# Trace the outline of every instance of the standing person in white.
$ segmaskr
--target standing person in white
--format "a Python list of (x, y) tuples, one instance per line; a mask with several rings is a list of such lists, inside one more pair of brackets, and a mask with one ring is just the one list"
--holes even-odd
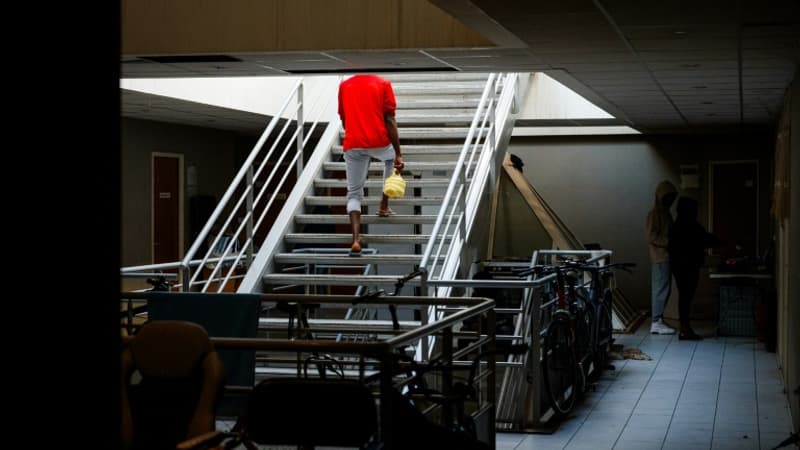
[(667, 249), (670, 227), (672, 226), (673, 220), (670, 209), (678, 194), (674, 185), (668, 179), (659, 183), (656, 189), (654, 206), (648, 211), (646, 226), (650, 260), (652, 265), (652, 284), (651, 288), (652, 314), (651, 334), (675, 334), (675, 329), (663, 322), (663, 313), (671, 292), (671, 280), (672, 276), (670, 268), (669, 255)]

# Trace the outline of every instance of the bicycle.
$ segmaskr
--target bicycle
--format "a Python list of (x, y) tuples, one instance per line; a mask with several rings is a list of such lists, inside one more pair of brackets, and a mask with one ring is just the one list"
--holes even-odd
[(614, 368), (607, 365), (609, 351), (613, 342), (613, 310), (614, 270), (618, 269), (631, 273), (631, 268), (636, 267), (636, 263), (615, 263), (603, 265), (599, 265), (592, 263), (583, 263), (569, 260), (564, 262), (566, 266), (590, 273), (591, 277), (588, 290), (582, 287), (576, 288), (576, 295), (583, 298), (593, 311), (595, 320), (591, 336), (590, 347), (595, 368)]
[[(542, 374), (545, 390), (556, 417), (563, 418), (572, 410), (578, 396), (586, 385), (586, 375), (584, 368), (589, 354), (586, 350), (590, 344), (592, 313), (586, 313), (590, 310), (580, 303), (575, 294), (576, 276), (567, 273), (576, 269), (564, 266), (546, 266), (541, 265), (512, 271), (518, 276), (543, 275), (556, 274), (555, 287), (555, 309), (552, 313), (544, 335), (542, 350)], [(584, 352), (579, 354), (579, 349)], [(579, 337), (581, 342), (577, 343)]]
[[(587, 379), (593, 368), (605, 367), (609, 350), (613, 341), (612, 303), (613, 299), (613, 285), (611, 278), (614, 269), (630, 270), (634, 263), (615, 263), (602, 266), (567, 259), (562, 261), (563, 265), (539, 266), (513, 271), (519, 276), (556, 274), (555, 290), (556, 298), (556, 309), (552, 314), (544, 336), (542, 371), (545, 389), (556, 416), (564, 417), (571, 411), (578, 396), (582, 394), (588, 385)], [(592, 278), (587, 292), (578, 282), (577, 271), (589, 271)]]

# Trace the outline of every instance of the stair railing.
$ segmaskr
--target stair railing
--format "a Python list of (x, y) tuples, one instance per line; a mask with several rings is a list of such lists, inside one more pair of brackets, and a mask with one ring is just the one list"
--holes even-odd
[[(490, 74), (488, 79), (457, 162), (419, 266), (422, 273), (422, 286), (425, 291), (429, 279), (453, 279), (460, 262), (461, 250), (468, 237), (477, 211), (478, 202), (489, 178), (494, 179), (495, 167), (495, 157), (498, 145), (498, 138), (517, 95), (518, 85), (518, 74), (513, 73), (504, 75)], [(445, 252), (445, 242), (450, 243)]]
[[(254, 236), (258, 233), (269, 211), (294, 168), (298, 178), (303, 169), (304, 149), (335, 95), (319, 95), (316, 99), (326, 98), (328, 103), (322, 108), (306, 108), (303, 93), (303, 81), (301, 78), (292, 88), (281, 107), (269, 123), (243, 164), (210, 217), (181, 262), (182, 276), (182, 290), (188, 291), (199, 284), (201, 293), (208, 291), (213, 283), (217, 283), (216, 291), (221, 292), (230, 280), (241, 276), (236, 274), (236, 269), (242, 266), (246, 268), (252, 264), (255, 248)], [(201, 275), (206, 264), (218, 258), (231, 262), (212, 264), (210, 274), (204, 279)], [(304, 119), (305, 113), (316, 109), (318, 115), (307, 130)], [(207, 249), (197, 265), (195, 257), (202, 246), (214, 234)], [(268, 164), (275, 164), (264, 180), (262, 176)], [(286, 118), (282, 117), (293, 100), (295, 105)], [(259, 215), (258, 208), (271, 192)], [(264, 145), (269, 140), (273, 141), (265, 153)], [(285, 137), (292, 123), (295, 130)], [(285, 121), (279, 131), (275, 132), (281, 121)], [(272, 182), (274, 178), (279, 178), (276, 184)], [(282, 147), (277, 156), (275, 150)], [(228, 214), (223, 216), (227, 208)]]
[[(515, 73), (503, 74), (490, 74), (487, 81), (457, 162), (419, 266), (421, 274), (422, 295), (435, 296), (448, 296), (453, 287), (443, 285), (433, 289), (429, 281), (455, 279), (463, 257), (462, 252), (468, 239), (482, 196), (487, 185), (494, 185), (498, 162), (498, 144), (506, 145), (512, 128), (511, 114), (516, 112), (519, 102), (519, 75)], [(418, 350), (427, 359), (435, 344), (432, 337), (429, 341), (423, 341)], [(424, 323), (436, 320), (437, 312), (432, 308), (422, 319)], [(449, 243), (445, 252), (445, 242)]]

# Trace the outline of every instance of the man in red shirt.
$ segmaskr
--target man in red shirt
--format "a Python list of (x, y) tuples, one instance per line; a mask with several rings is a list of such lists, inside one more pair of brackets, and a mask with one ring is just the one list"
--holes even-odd
[[(340, 83), (338, 97), (338, 111), (345, 134), (343, 145), (348, 187), (347, 206), (353, 236), (350, 255), (357, 256), (361, 254), (360, 230), (361, 202), (363, 197), (363, 187), (366, 180), (371, 159), (375, 159), (384, 162), (384, 179), (392, 174), (394, 169), (402, 170), (404, 166), (395, 116), (396, 102), (391, 84), (387, 79), (374, 75), (356, 75)], [(388, 197), (384, 192), (377, 215), (385, 217), (395, 213), (388, 207)]]

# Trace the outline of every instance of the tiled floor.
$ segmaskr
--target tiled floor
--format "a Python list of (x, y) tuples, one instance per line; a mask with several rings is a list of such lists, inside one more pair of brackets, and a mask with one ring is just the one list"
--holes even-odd
[[(497, 433), (497, 450), (609, 450), (697, 450), (769, 450), (790, 435), (791, 425), (787, 401), (778, 372), (776, 355), (765, 351), (762, 344), (751, 338), (707, 338), (701, 342), (681, 341), (675, 336), (649, 335), (649, 322), (642, 325), (638, 333), (631, 335), (616, 335), (617, 343), (629, 347), (638, 348), (651, 357), (651, 361), (615, 361), (616, 371), (605, 371), (594, 392), (589, 392), (554, 434), (525, 434)], [(218, 429), (228, 430), (232, 422), (218, 422)], [(258, 447), (262, 449), (290, 449), (296, 447)]]
[(765, 351), (763, 345), (751, 338), (713, 337), (697, 342), (679, 340), (676, 336), (649, 335), (649, 323), (644, 323), (636, 335), (616, 335), (617, 343), (640, 349), (654, 359), (650, 361), (627, 360), (615, 362), (616, 370), (606, 372), (599, 381), (595, 392), (590, 392), (554, 434), (520, 434), (500, 433), (497, 437), (497, 450), (604, 449), (645, 450), (655, 449), (672, 450), (718, 449), (747, 450), (770, 449), (789, 436), (791, 425), (787, 401), (778, 372), (776, 355)]

